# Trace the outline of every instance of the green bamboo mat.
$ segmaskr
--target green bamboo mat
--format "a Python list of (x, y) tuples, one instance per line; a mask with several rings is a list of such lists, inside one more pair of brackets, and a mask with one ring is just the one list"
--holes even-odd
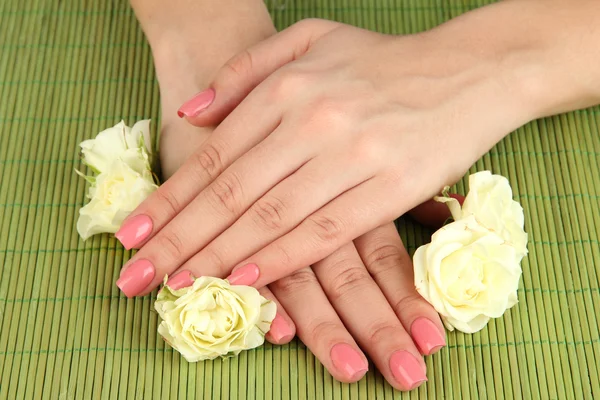
[[(299, 340), (285, 346), (267, 345), (228, 361), (187, 364), (156, 335), (157, 317), (152, 311), (152, 297), (128, 300), (114, 286), (121, 266), (130, 255), (112, 237), (96, 237), (84, 244), (75, 232), (76, 213), (84, 200), (85, 183), (72, 172), (78, 166), (77, 143), (124, 118), (130, 124), (139, 119), (159, 117), (158, 90), (149, 49), (126, 1), (3, 0), (0, 4), (0, 340), (0, 399), (42, 398), (55, 399), (175, 399), (194, 398), (217, 399), (504, 399), (600, 399), (600, 339), (600, 268), (600, 109), (596, 108), (531, 123), (496, 146), (473, 170), (489, 169), (508, 177), (525, 209), (526, 227), (531, 237), (517, 306), (476, 335), (449, 334), (447, 348), (427, 359), (429, 383), (408, 395), (395, 391), (373, 370), (361, 382), (351, 385), (336, 383)], [(406, 33), (423, 30), (485, 3), (470, 0), (269, 0), (268, 4), (278, 29), (307, 17), (329, 18), (383, 32)], [(403, 219), (397, 225), (411, 253), (432, 233)]]

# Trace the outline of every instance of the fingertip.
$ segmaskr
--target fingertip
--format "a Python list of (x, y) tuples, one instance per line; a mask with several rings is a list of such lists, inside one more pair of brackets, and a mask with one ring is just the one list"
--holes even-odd
[(434, 354), (446, 345), (445, 331), (432, 321), (425, 317), (419, 317), (411, 324), (411, 335), (421, 354), (426, 355)]
[(212, 105), (215, 99), (216, 94), (214, 88), (208, 88), (198, 93), (188, 100), (178, 109), (177, 114), (181, 119), (185, 117), (188, 122), (192, 123), (194, 122), (190, 120), (198, 116)]
[(294, 323), (290, 320), (278, 312), (275, 317), (271, 324), (270, 330), (267, 334), (267, 340), (274, 344), (279, 344), (279, 345), (288, 343), (294, 338), (296, 331)]

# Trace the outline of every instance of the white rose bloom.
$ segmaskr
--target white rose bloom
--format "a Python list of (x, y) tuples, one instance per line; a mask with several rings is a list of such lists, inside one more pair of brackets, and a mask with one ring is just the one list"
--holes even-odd
[(509, 308), (517, 304), (517, 292), (521, 271), (515, 248), (507, 243), (502, 237), (479, 224), (475, 217), (471, 215), (444, 226), (433, 235), (431, 243), (419, 247), (414, 256), (415, 285), (417, 290), (436, 310), (440, 314), (445, 325), (450, 330), (457, 329), (466, 333), (473, 333), (482, 329), (490, 319), (499, 317)]
[(469, 180), (469, 191), (463, 203), (462, 208), (457, 200), (449, 197), (435, 197), (437, 201), (446, 203), (451, 211), (453, 219), (456, 221), (473, 215), (481, 225), (495, 232), (516, 249), (516, 256), (519, 261), (527, 254), (527, 234), (524, 230), (524, 214), (522, 206), (512, 198), (512, 191), (508, 181), (505, 177), (498, 175), (492, 175), (490, 171), (483, 171), (470, 175)]
[(202, 277), (195, 280), (192, 286), (176, 290), (165, 285), (159, 293), (154, 307), (162, 320), (158, 329), (160, 335), (189, 362), (236, 355), (243, 351), (263, 345), (265, 334), (269, 331), (271, 323), (276, 314), (276, 304), (262, 297), (256, 288), (246, 286), (230, 285), (227, 280), (209, 277)]
[[(150, 170), (143, 166), (143, 162), (139, 160), (130, 165), (121, 159), (116, 159), (110, 166), (94, 178), (86, 177), (87, 180), (93, 183), (89, 189), (87, 197), (90, 198), (90, 202), (80, 209), (77, 225), (78, 234), (85, 240), (96, 233), (114, 233), (118, 230), (126, 216), (130, 214), (138, 205), (157, 189)], [(141, 168), (142, 173), (138, 172)]]
[(101, 132), (93, 139), (83, 141), (80, 145), (82, 151), (84, 163), (98, 173), (102, 172), (111, 167), (115, 159), (122, 159), (127, 163), (131, 165), (135, 162), (137, 157), (148, 157), (152, 152), (149, 125), (151, 120), (143, 120), (136, 123), (133, 127), (129, 127), (122, 121), (113, 127), (105, 130)]

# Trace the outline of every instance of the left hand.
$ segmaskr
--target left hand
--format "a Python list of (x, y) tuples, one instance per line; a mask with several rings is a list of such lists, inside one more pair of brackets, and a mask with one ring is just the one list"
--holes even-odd
[(189, 161), (131, 215), (117, 235), (128, 249), (146, 243), (124, 268), (124, 272), (144, 259), (136, 290), (124, 291), (129, 296), (148, 293), (161, 283), (163, 276), (187, 269), (195, 275), (228, 276), (232, 266), (237, 266), (229, 279), (236, 283), (262, 287), (322, 259), (355, 238), (394, 219), (439, 192), (442, 187), (459, 179), (467, 169), (499, 139), (528, 120), (526, 109), (505, 85), (507, 77), (501, 64), (482, 59), (436, 32), (404, 37), (387, 36), (328, 21), (303, 21), (237, 56), (223, 68), (212, 85), (216, 98), (212, 102), (210, 90), (199, 97), (210, 106), (198, 115), (198, 107), (184, 106), (189, 121), (197, 125), (214, 124), (238, 105)]

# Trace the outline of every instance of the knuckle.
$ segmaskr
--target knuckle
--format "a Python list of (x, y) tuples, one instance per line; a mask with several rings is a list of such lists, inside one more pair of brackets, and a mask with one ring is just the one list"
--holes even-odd
[(300, 72), (289, 69), (285, 69), (276, 73), (273, 77), (270, 87), (270, 95), (275, 100), (280, 100), (292, 97), (298, 94), (307, 87), (310, 87), (310, 83), (311, 79), (308, 73)]
[[(228, 270), (223, 258), (219, 252), (215, 250), (213, 246), (207, 246), (203, 251), (203, 256), (206, 256), (207, 263), (204, 265), (209, 265), (213, 267), (223, 275), (229, 274), (231, 267)], [(200, 265), (197, 267), (202, 268), (202, 266)]]
[(241, 185), (239, 179), (233, 174), (232, 173), (222, 176), (213, 182), (209, 187), (210, 193), (210, 197), (215, 203), (218, 208), (226, 210), (228, 213), (236, 215), (241, 203)]
[(392, 306), (395, 313), (399, 316), (404, 313), (408, 310), (418, 310), (420, 306), (424, 305), (424, 300), (418, 293), (414, 292), (413, 293), (409, 293), (401, 297), (401, 298), (394, 302)]
[(308, 221), (312, 226), (313, 231), (320, 240), (324, 242), (336, 242), (343, 236), (345, 232), (345, 228), (341, 220), (333, 217), (322, 215), (315, 215), (317, 216), (310, 217)]
[(155, 192), (160, 204), (161, 204), (161, 208), (166, 208), (170, 214), (175, 214), (180, 211), (180, 206), (179, 202), (173, 193), (164, 187), (163, 188), (159, 187), (159, 189)]
[(369, 325), (366, 331), (366, 339), (368, 343), (380, 343), (383, 341), (389, 340), (389, 338), (395, 337), (399, 336), (397, 331), (399, 327), (392, 324), (388, 321), (378, 321)]
[(346, 296), (352, 295), (358, 292), (370, 283), (370, 276), (364, 268), (360, 267), (352, 267), (348, 268), (347, 266), (349, 262), (343, 261), (341, 268), (333, 266), (332, 269), (340, 272), (335, 275), (331, 282), (331, 291), (329, 295), (332, 301), (334, 302)]
[(307, 107), (307, 113), (306, 120), (322, 128), (326, 128), (330, 129), (337, 128), (346, 128), (351, 120), (348, 116), (348, 111), (349, 107), (344, 100), (336, 99), (329, 96), (321, 96), (312, 101)]
[(260, 227), (263, 227), (273, 231), (279, 231), (283, 226), (283, 217), (284, 217), (286, 208), (284, 204), (280, 199), (273, 197), (269, 197), (258, 200), (252, 208), (252, 214), (255, 221)]
[(365, 260), (366, 266), (371, 275), (376, 278), (385, 278), (390, 271), (400, 267), (405, 261), (402, 256), (403, 252), (398, 246), (390, 244), (382, 244), (366, 255)]
[(333, 332), (339, 331), (340, 327), (339, 324), (334, 321), (318, 318), (316, 318), (309, 323), (307, 327), (306, 333), (310, 338), (318, 340), (322, 340), (332, 335)]
[(272, 284), (272, 285), (278, 292), (285, 293), (303, 292), (306, 288), (314, 285), (318, 285), (317, 279), (310, 269), (305, 268), (297, 271), (288, 276), (284, 278), (280, 279)]
[(156, 239), (157, 240), (156, 247), (160, 252), (168, 255), (170, 259), (177, 260), (181, 259), (183, 255), (184, 247), (183, 243), (177, 234), (169, 231), (160, 234)]
[(199, 152), (194, 153), (192, 163), (196, 171), (196, 175), (201, 179), (198, 180), (205, 180), (207, 176), (211, 181), (217, 177), (222, 169), (223, 165), (221, 153), (215, 145), (211, 144), (206, 144)]
[(365, 134), (364, 136), (356, 140), (356, 143), (352, 146), (351, 155), (353, 159), (361, 163), (371, 164), (375, 163), (379, 164), (385, 154), (385, 149), (380, 141), (376, 140), (373, 136)]
[(252, 71), (254, 63), (252, 54), (249, 50), (245, 49), (239, 53), (228, 61), (224, 66), (225, 73), (230, 74), (237, 78), (247, 76), (250, 71)]

